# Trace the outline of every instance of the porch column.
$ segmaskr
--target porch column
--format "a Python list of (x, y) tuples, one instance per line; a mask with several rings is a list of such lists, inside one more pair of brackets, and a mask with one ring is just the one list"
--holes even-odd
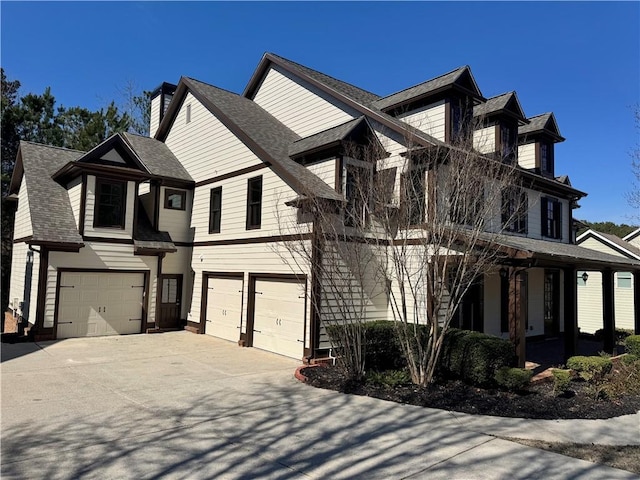
[(578, 328), (577, 317), (577, 284), (576, 269), (573, 267), (567, 267), (563, 269), (564, 279), (564, 346), (565, 360), (572, 356), (576, 355), (577, 351)]
[(634, 332), (636, 335), (640, 335), (640, 271), (633, 271), (634, 293)]
[(610, 269), (605, 269), (602, 273), (602, 287), (603, 309), (604, 344), (603, 350), (608, 353), (613, 353), (615, 345), (615, 317), (614, 294), (614, 272)]
[(508, 296), (509, 300), (508, 305), (509, 331), (510, 339), (514, 346), (518, 361), (518, 366), (524, 369), (526, 357), (526, 336), (525, 325), (521, 313), (521, 278), (518, 272), (513, 268), (509, 268), (508, 278), (509, 284)]

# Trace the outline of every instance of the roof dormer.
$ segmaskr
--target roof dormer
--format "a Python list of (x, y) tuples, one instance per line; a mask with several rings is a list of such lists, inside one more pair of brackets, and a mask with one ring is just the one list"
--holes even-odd
[(518, 137), (520, 165), (524, 168), (530, 169), (544, 176), (554, 178), (555, 174), (554, 161), (554, 144), (565, 140), (560, 134), (558, 126), (555, 117), (553, 113), (546, 113), (529, 118), (529, 123), (518, 128)]
[(474, 121), (474, 148), (484, 153), (498, 153), (502, 159), (511, 163), (517, 159), (518, 133), (518, 126), (527, 124), (528, 122), (515, 92), (511, 91), (488, 99), (485, 103), (475, 106), (473, 111)]

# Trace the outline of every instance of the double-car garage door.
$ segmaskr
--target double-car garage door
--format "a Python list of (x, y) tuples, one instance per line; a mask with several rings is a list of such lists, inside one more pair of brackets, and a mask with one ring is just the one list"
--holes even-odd
[(145, 273), (99, 272), (61, 272), (60, 277), (57, 322), (57, 339), (63, 338), (140, 333), (142, 328)]
[[(305, 283), (295, 279), (285, 278), (264, 278), (256, 277), (250, 279), (249, 295), (253, 297), (253, 302), (248, 302), (249, 318), (246, 330), (246, 338), (251, 346), (294, 358), (300, 359), (304, 353), (305, 337)], [(241, 338), (243, 301), (243, 277), (219, 276), (205, 276), (206, 286), (206, 302), (205, 333), (228, 340), (236, 342)]]

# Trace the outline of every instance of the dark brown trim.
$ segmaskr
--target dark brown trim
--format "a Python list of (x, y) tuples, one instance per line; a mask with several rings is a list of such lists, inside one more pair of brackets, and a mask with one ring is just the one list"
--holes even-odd
[(105, 237), (83, 236), (83, 240), (87, 242), (98, 243), (104, 243), (123, 244), (127, 244), (134, 245), (134, 240), (130, 238)]
[(49, 260), (49, 252), (45, 247), (41, 247), (39, 254), (40, 258), (39, 259), (38, 287), (37, 298), (36, 315), (35, 320), (36, 330), (44, 327), (44, 318), (46, 302), (46, 295), (47, 279)]
[(140, 333), (145, 332), (148, 324), (148, 308), (150, 293), (150, 270), (110, 269), (99, 269), (77, 268), (57, 268), (57, 275), (54, 312), (53, 339), (57, 339), (57, 333), (59, 310), (60, 285), (62, 273), (70, 272), (85, 273), (121, 273), (144, 274), (144, 294), (143, 292), (142, 315)]
[[(113, 180), (109, 178), (99, 177), (95, 177), (94, 203), (93, 222), (93, 230), (98, 228), (103, 229), (112, 229), (125, 230), (126, 226), (128, 195), (128, 185), (129, 179), (121, 181), (119, 180)], [(98, 212), (100, 205), (100, 200), (99, 202), (100, 195), (99, 191), (102, 184), (115, 184), (117, 183), (123, 185), (123, 194), (122, 192), (123, 201), (120, 225), (97, 225), (98, 217)], [(137, 191), (136, 196), (137, 198)]]
[(194, 322), (187, 319), (186, 324), (186, 325), (184, 329), (189, 332), (198, 334), (201, 333), (200, 330), (200, 325), (198, 322)]
[(344, 161), (343, 156), (338, 156), (335, 160), (335, 191), (341, 194), (343, 190), (342, 186), (344, 166)]
[(177, 242), (175, 246), (186, 246), (195, 247), (210, 246), (233, 245), (238, 245), (262, 243), (267, 243), (303, 240), (307, 240), (311, 238), (310, 232), (305, 234), (297, 234), (248, 238), (208, 241), (199, 241), (191, 243), (185, 242)]
[(31, 241), (33, 237), (34, 236), (30, 235), (28, 236), (23, 237), (16, 239), (14, 239), (13, 242), (14, 244), (21, 243), (27, 243)]
[(165, 254), (163, 253), (158, 255), (157, 259), (156, 286), (156, 295), (155, 316), (154, 320), (156, 325), (159, 325), (159, 314), (161, 306), (161, 285), (162, 269), (163, 261)]
[(603, 315), (604, 343), (603, 350), (608, 353), (613, 353), (615, 346), (615, 321), (614, 280), (614, 271), (610, 269), (605, 269), (601, 271), (602, 277), (602, 299)]
[(132, 237), (137, 239), (138, 225), (139, 205), (141, 201), (139, 195), (139, 188), (140, 182), (136, 180), (134, 188), (135, 189), (134, 204), (133, 221), (132, 232)]
[(151, 184), (154, 188), (154, 209), (153, 222), (153, 226), (157, 231), (159, 228), (159, 214), (160, 210), (161, 190), (161, 185), (155, 181)]
[(634, 292), (634, 298), (633, 302), (634, 306), (634, 331), (635, 335), (640, 335), (640, 272), (636, 271), (633, 272)]
[(192, 242), (173, 242), (176, 247), (185, 247), (192, 248), (194, 245), (194, 243)]
[(78, 252), (83, 246), (84, 248), (84, 243), (78, 243), (80, 244), (73, 243), (53, 242), (33, 240), (25, 242), (31, 245), (39, 246), (47, 248), (50, 251), (73, 252)]
[(445, 117), (444, 121), (445, 129), (445, 135), (444, 142), (451, 143), (452, 132), (451, 115), (451, 103), (450, 99), (446, 99), (444, 104), (445, 106)]
[(87, 190), (87, 180), (88, 178), (86, 173), (83, 173), (82, 176), (81, 199), (80, 207), (79, 220), (78, 230), (80, 235), (83, 236), (84, 234), (86, 219), (86, 212)]
[(197, 182), (196, 181), (195, 188), (202, 186), (222, 181), (257, 171), (271, 166), (271, 164), (267, 162), (255, 165), (221, 175)]
[(314, 357), (319, 346), (321, 319), (321, 303), (322, 293), (321, 274), (322, 270), (321, 266), (323, 260), (322, 235), (316, 232), (316, 226), (317, 222), (313, 222), (314, 234), (312, 238), (312, 242), (311, 285), (311, 315), (309, 329), (309, 344), (304, 354), (305, 358), (309, 361)]
[[(165, 209), (181, 211), (185, 211), (186, 209), (187, 194), (186, 190), (180, 190), (168, 188), (165, 187), (164, 194), (164, 207)], [(181, 196), (181, 208), (174, 208), (169, 205), (168, 197), (173, 194), (177, 194)]]
[(577, 310), (577, 286), (576, 275), (577, 271), (575, 267), (570, 266), (563, 269), (564, 283), (564, 338), (565, 360), (577, 354), (578, 325)]

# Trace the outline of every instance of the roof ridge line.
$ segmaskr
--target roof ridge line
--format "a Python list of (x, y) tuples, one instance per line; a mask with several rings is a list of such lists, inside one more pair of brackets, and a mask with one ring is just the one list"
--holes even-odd
[(468, 64), (454, 69), (450, 71), (423, 81), (410, 86), (392, 93), (383, 97), (379, 98), (378, 101), (383, 100), (416, 87), (445, 76), (464, 69), (469, 68)]
[(24, 143), (36, 146), (40, 146), (72, 152), (84, 153), (88, 153), (87, 151), (83, 151), (81, 150), (58, 146), (46, 144), (38, 142), (31, 141), (25, 140), (20, 140), (21, 143)]

